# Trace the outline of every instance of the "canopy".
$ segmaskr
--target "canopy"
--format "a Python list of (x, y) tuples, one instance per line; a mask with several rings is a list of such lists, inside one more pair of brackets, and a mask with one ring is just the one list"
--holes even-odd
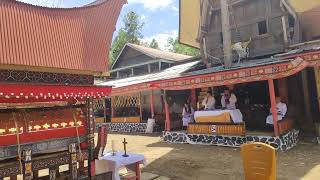
[(158, 74), (157, 78), (144, 77), (144, 81), (126, 81), (127, 79), (122, 80), (129, 83), (119, 86), (113, 89), (112, 96), (144, 91), (159, 89), (168, 90), (182, 90), (206, 87), (220, 86), (227, 85), (267, 80), (284, 78), (295, 74), (301, 71), (307, 67), (319, 66), (320, 62), (320, 45), (306, 48), (299, 48), (298, 50), (294, 50), (284, 54), (280, 54), (272, 58), (268, 58), (268, 61), (264, 62), (258, 60), (253, 63), (251, 62), (246, 64), (238, 65), (230, 69), (226, 69), (222, 67), (217, 67), (185, 73), (181, 72), (179, 75), (167, 77), (162, 74)]
[(111, 91), (111, 87), (105, 86), (78, 86), (56, 85), (40, 85), (18, 84), (0, 84), (1, 88), (0, 89), (0, 103), (17, 103), (38, 102), (42, 102), (59, 101), (71, 99), (84, 100), (89, 97), (96, 98), (106, 97), (110, 95)]

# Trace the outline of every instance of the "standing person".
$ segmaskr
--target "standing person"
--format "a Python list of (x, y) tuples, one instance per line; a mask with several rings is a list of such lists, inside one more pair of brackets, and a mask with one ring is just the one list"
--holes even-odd
[(236, 109), (236, 105), (237, 99), (234, 93), (231, 93), (229, 89), (225, 89), (221, 99), (221, 104), (223, 109), (227, 109), (231, 110), (232, 109)]
[(215, 109), (215, 99), (212, 95), (212, 92), (211, 91), (207, 91), (207, 95), (206, 96), (202, 102), (202, 106), (203, 105), (205, 110), (211, 110)]
[[(281, 102), (281, 97), (276, 97), (276, 103), (277, 103), (276, 105), (278, 117), (278, 121), (283, 119), (287, 112), (287, 105), (285, 103)], [(273, 125), (273, 121), (272, 110), (270, 107), (270, 115), (267, 117), (266, 122), (267, 124), (272, 125)]]
[(183, 119), (182, 117), (183, 125), (183, 129), (186, 130), (189, 123), (192, 122), (193, 118), (194, 110), (189, 102), (186, 102), (184, 105), (182, 115)]

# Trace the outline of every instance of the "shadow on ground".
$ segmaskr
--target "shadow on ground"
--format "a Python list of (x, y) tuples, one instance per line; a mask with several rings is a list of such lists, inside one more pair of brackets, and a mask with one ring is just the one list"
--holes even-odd
[[(168, 144), (160, 141), (160, 137), (150, 136), (115, 134), (111, 134), (108, 138), (118, 142), (118, 149), (122, 148), (121, 140), (125, 137), (129, 143), (128, 147), (130, 152), (141, 153), (145, 155), (148, 161), (147, 166), (143, 168), (143, 172), (146, 172), (168, 177), (174, 180), (239, 180), (244, 179), (242, 165), (242, 161), (239, 148), (222, 147), (202, 145), (178, 144)], [(320, 146), (311, 144), (300, 144), (293, 149), (286, 152), (277, 152), (277, 180), (296, 180), (300, 179), (307, 180), (318, 180), (320, 176)]]

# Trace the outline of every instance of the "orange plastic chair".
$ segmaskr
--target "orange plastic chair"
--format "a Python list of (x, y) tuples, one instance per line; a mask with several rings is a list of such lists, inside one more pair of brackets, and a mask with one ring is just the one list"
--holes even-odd
[(259, 143), (246, 144), (241, 146), (241, 153), (243, 161), (243, 165), (245, 177), (246, 180), (276, 180), (276, 156), (275, 149), (271, 146), (267, 144), (261, 143), (257, 142)]

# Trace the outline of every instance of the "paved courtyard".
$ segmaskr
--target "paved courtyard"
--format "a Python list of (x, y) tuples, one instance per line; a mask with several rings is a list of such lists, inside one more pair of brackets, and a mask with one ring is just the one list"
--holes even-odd
[[(111, 140), (115, 140), (115, 146), (117, 150), (123, 150), (122, 142), (124, 137), (128, 142), (128, 152), (141, 153), (147, 157), (147, 164), (142, 171), (144, 180), (151, 180), (149, 179), (162, 180), (168, 179), (177, 180), (237, 180), (244, 179), (242, 165), (239, 148), (194, 145), (184, 144), (169, 144), (161, 142), (160, 137), (158, 136), (132, 135), (114, 134), (108, 134), (108, 141), (107, 150), (111, 150)], [(320, 176), (320, 145), (306, 144), (300, 144), (296, 147), (288, 152), (277, 152), (277, 180), (296, 180), (300, 179), (307, 180), (318, 180)]]

